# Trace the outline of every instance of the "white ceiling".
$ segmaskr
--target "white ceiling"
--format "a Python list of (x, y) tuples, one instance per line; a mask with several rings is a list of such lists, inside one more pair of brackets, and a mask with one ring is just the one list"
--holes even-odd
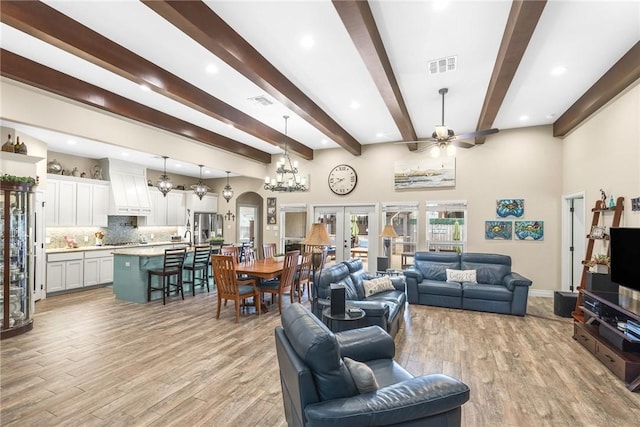
[[(475, 131), (511, 6), (511, 1), (368, 1), (418, 138), (428, 138), (441, 119), (441, 99), (437, 89), (448, 86), (445, 109), (445, 123), (459, 134)], [(206, 1), (207, 5), (362, 145), (402, 140), (400, 133), (373, 80), (332, 3), (328, 0), (306, 1)], [(551, 124), (640, 39), (640, 1), (565, 1), (553, 0), (548, 2), (493, 125), (501, 129)], [(139, 1), (44, 1), (48, 5), (274, 129), (284, 133), (284, 114), (289, 115), (288, 135), (314, 150), (338, 147), (336, 143), (141, 2)], [(0, 47), (135, 101), (269, 153), (281, 152), (279, 148), (156, 92), (141, 90), (138, 84), (3, 23), (0, 27)], [(68, 136), (37, 131), (37, 122), (20, 130), (50, 143), (50, 150), (85, 155), (76, 147), (89, 147), (89, 153), (107, 153), (114, 147), (94, 146), (86, 141), (75, 147), (68, 145)], [(428, 60), (457, 55), (458, 67), (454, 72), (430, 76), (427, 71)], [(167, 166), (173, 172), (197, 177), (199, 171), (196, 165), (184, 165), (179, 171)], [(155, 153), (142, 153), (152, 169), (162, 168)], [(260, 106), (249, 98), (263, 95), (274, 103), (269, 106)], [(212, 177), (224, 175), (224, 165), (211, 164)], [(302, 37), (311, 37), (315, 43), (310, 49), (301, 46)], [(558, 76), (553, 73), (559, 66), (566, 71)], [(215, 68), (214, 74), (207, 71), (208, 65)]]

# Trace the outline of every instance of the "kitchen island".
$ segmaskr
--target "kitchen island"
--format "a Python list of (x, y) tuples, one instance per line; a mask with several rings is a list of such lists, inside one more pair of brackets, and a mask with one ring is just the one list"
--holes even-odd
[[(120, 249), (114, 253), (114, 269), (113, 290), (117, 299), (138, 303), (147, 303), (148, 270), (155, 269), (162, 269), (163, 265), (165, 248), (178, 248), (185, 247), (185, 245), (173, 245), (170, 247), (147, 247), (143, 248), (137, 247), (129, 249)], [(184, 263), (190, 263), (193, 256), (193, 248), (187, 248), (187, 256)], [(153, 300), (163, 298), (160, 292), (154, 292), (151, 296)], [(191, 291), (186, 286), (184, 292)]]

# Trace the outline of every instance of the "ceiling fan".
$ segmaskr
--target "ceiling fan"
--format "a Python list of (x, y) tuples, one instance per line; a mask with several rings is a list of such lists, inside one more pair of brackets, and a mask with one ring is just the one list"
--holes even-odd
[(448, 88), (441, 88), (438, 92), (442, 97), (442, 118), (441, 125), (436, 126), (431, 138), (415, 141), (410, 141), (405, 143), (418, 142), (428, 142), (432, 143), (417, 151), (424, 151), (426, 148), (431, 147), (431, 153), (432, 157), (438, 157), (440, 154), (440, 149), (446, 149), (448, 155), (455, 155), (455, 147), (470, 148), (474, 146), (474, 144), (462, 140), (498, 133), (499, 129), (495, 128), (466, 133), (456, 135), (454, 131), (448, 128), (444, 123), (444, 100), (445, 96), (448, 92)]

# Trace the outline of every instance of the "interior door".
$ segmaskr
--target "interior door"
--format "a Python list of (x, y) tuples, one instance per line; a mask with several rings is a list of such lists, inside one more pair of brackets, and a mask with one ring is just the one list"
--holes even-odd
[(582, 275), (583, 267), (582, 262), (584, 259), (586, 251), (585, 215), (584, 204), (584, 198), (575, 198), (570, 200), (572, 204), (571, 215), (571, 221), (572, 243), (573, 251), (571, 251), (571, 262), (572, 276), (570, 282), (571, 285), (570, 290), (576, 290), (580, 284)]
[(329, 206), (315, 207), (313, 219), (326, 225), (328, 234), (335, 243), (334, 247), (330, 253), (329, 261), (339, 262), (354, 257), (358, 257), (362, 259), (365, 271), (375, 271), (375, 261), (378, 254), (378, 240), (379, 228), (374, 205), (349, 205), (345, 206)]

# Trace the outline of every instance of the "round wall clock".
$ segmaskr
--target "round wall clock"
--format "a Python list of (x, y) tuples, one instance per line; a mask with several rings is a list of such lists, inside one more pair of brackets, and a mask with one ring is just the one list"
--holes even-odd
[(353, 191), (357, 183), (357, 175), (354, 169), (350, 165), (342, 164), (334, 167), (330, 172), (328, 176), (328, 184), (330, 189), (337, 195), (347, 195)]

